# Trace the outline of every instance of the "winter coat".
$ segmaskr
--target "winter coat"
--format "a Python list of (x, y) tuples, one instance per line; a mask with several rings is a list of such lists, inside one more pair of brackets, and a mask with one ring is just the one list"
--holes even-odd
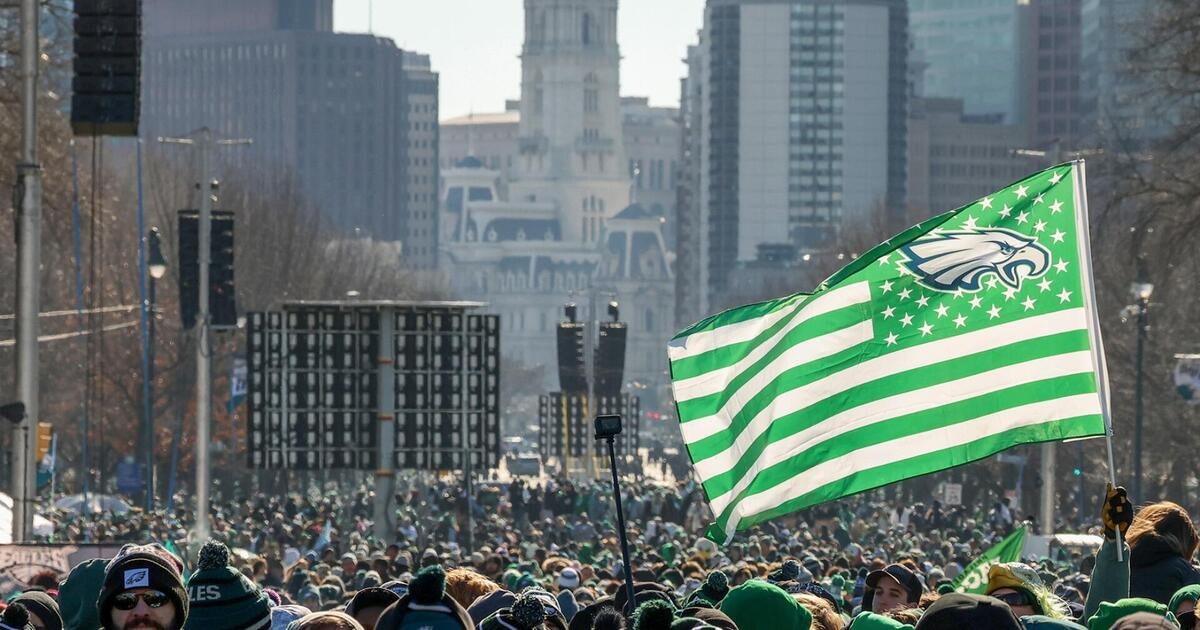
[(1140, 540), (1137, 548), (1132, 551), (1130, 559), (1130, 597), (1144, 597), (1166, 605), (1179, 588), (1189, 584), (1200, 583), (1200, 571), (1173, 549), (1169, 543), (1159, 537), (1148, 537)]

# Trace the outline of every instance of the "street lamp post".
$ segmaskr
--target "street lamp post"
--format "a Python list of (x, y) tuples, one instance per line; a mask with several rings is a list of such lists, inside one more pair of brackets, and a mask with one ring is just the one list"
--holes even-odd
[(1135, 394), (1134, 470), (1133, 497), (1135, 501), (1144, 501), (1142, 490), (1143, 462), (1143, 419), (1144, 415), (1143, 378), (1144, 346), (1149, 327), (1148, 317), (1150, 300), (1153, 290), (1153, 284), (1140, 279), (1131, 285), (1131, 294), (1136, 300), (1137, 328)]
[(146, 389), (148, 398), (145, 408), (145, 479), (146, 497), (145, 504), (148, 512), (154, 509), (156, 497), (155, 470), (155, 455), (153, 393), (155, 350), (155, 334), (157, 313), (156, 304), (156, 281), (164, 277), (167, 270), (167, 265), (161, 249), (161, 240), (158, 228), (150, 228), (147, 236), (149, 255), (147, 266), (149, 280), (148, 289), (148, 305), (149, 309), (148, 328), (148, 341), (147, 382)]

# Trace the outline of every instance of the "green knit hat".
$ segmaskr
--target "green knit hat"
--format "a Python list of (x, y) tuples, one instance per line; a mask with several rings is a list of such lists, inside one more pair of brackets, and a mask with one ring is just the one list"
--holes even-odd
[(1193, 603), (1200, 602), (1200, 584), (1191, 584), (1181, 588), (1173, 595), (1168, 604), (1167, 609), (1170, 613), (1175, 613), (1183, 602), (1187, 601)]
[(752, 579), (731, 590), (721, 603), (719, 609), (729, 617), (740, 630), (807, 630), (811, 627), (812, 619), (811, 613), (797, 602), (794, 598), (781, 588), (764, 580)]
[(229, 564), (229, 550), (223, 543), (211, 540), (201, 548), (196, 570), (190, 578), (187, 589), (191, 608), (183, 630), (260, 630), (271, 626), (270, 601), (258, 586)]
[(851, 623), (848, 627), (852, 630), (900, 630), (905, 629), (912, 630), (913, 626), (905, 624), (885, 616), (869, 612), (863, 612), (853, 619)]
[(1148, 612), (1165, 617), (1168, 609), (1162, 604), (1146, 598), (1126, 598), (1113, 602), (1102, 602), (1098, 610), (1088, 623), (1089, 630), (1109, 630), (1118, 620), (1138, 612)]

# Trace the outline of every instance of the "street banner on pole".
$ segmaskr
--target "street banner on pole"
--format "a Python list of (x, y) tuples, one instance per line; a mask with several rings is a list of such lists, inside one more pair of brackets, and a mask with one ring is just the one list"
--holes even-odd
[(1026, 535), (1026, 529), (1021, 527), (985, 552), (968, 566), (953, 582), (954, 589), (958, 592), (984, 595), (987, 587), (989, 568), (995, 564), (1019, 561)]

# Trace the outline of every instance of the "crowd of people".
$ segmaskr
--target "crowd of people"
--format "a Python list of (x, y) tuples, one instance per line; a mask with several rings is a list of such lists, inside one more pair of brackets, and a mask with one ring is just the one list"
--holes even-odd
[[(984, 595), (956, 592), (956, 579), (981, 554), (1022, 523), (1006, 501), (972, 507), (880, 501), (877, 494), (840, 501), (767, 523), (722, 546), (700, 536), (709, 519), (700, 490), (689, 482), (630, 484), (623, 493), (631, 551), (629, 567), (622, 560), (610, 493), (605, 485), (563, 480), (480, 484), (469, 502), (455, 480), (415, 476), (398, 481), (391, 533), (378, 538), (370, 520), (373, 498), (366, 488), (345, 492), (329, 488), (306, 495), (258, 496), (214, 506), (211, 540), (190, 539), (188, 509), (94, 516), (50, 514), (57, 526), (49, 542), (124, 542), (113, 558), (82, 563), (61, 580), (47, 575), (9, 599), (0, 628), (263, 630), (267, 628), (555, 630), (717, 628), (730, 630), (940, 628), (1195, 628), (1195, 605), (1200, 598), (1200, 572), (1191, 564), (1200, 539), (1186, 510), (1172, 503), (1153, 503), (1136, 511), (1120, 489), (1110, 490), (1095, 526), (1106, 542), (1096, 550), (991, 566)], [(633, 581), (634, 603), (623, 587), (628, 576)]]

